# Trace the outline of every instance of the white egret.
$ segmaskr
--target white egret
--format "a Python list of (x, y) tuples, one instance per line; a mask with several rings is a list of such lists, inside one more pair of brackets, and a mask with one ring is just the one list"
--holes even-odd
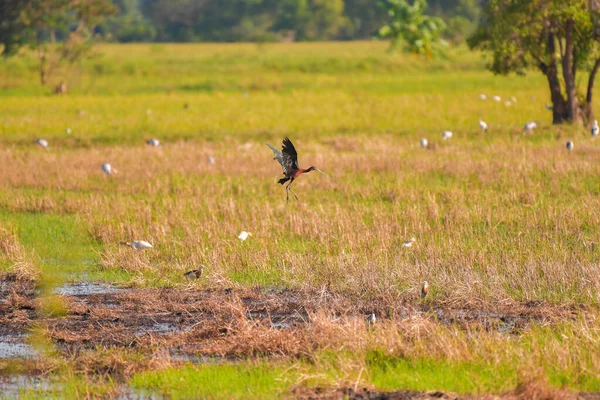
[(404, 242), (402, 246), (405, 247), (412, 247), (413, 243), (417, 242), (416, 241), (416, 238), (412, 237), (412, 238)]
[(209, 156), (208, 155), (207, 160), (210, 165), (214, 165), (215, 163), (215, 158), (213, 156)]
[(512, 105), (513, 104), (509, 101), (505, 101), (505, 106), (507, 106), (507, 107)]
[(38, 139), (37, 141), (36, 139), (36, 144), (37, 144), (44, 149), (48, 149), (48, 141), (44, 139)]
[(107, 163), (103, 163), (101, 166), (102, 171), (107, 175), (111, 175), (114, 171), (116, 173), (117, 171), (112, 168), (111, 164)]
[(493, 100), (499, 102), (501, 101), (501, 97), (496, 95), (494, 97), (493, 95)]
[(145, 241), (141, 240), (143, 241), (135, 241), (131, 242), (121, 241), (120, 244), (129, 246), (137, 250), (144, 250), (149, 248), (153, 248), (152, 244), (148, 243), (150, 242)]
[(160, 145), (160, 143), (158, 139), (153, 138), (148, 140), (147, 139), (146, 144), (147, 144), (153, 147), (159, 147)]
[(377, 319), (375, 313), (371, 313), (366, 319), (367, 325), (371, 326), (375, 324)]
[(479, 96), (481, 100), (486, 100), (487, 98), (488, 97), (484, 94), (480, 94), (480, 96)]
[(511, 96), (510, 100), (514, 103), (518, 102), (517, 101), (517, 99), (513, 96)]
[(598, 121), (596, 120), (594, 120), (593, 127), (592, 125), (591, 132), (592, 136), (597, 137), (600, 131), (600, 129), (598, 125)]
[(574, 143), (571, 141), (567, 141), (566, 146), (566, 148), (570, 151), (572, 151), (574, 147)]
[(453, 133), (451, 131), (447, 130), (446, 129), (443, 133), (442, 138), (444, 140), (446, 140), (452, 137), (453, 135)]
[(479, 121), (479, 125), (482, 132), (486, 132), (488, 128), (488, 126), (486, 122), (484, 122), (480, 117)]
[(238, 238), (242, 241), (244, 241), (250, 237), (248, 236), (252, 236), (252, 233), (244, 231), (243, 231), (239, 234)]
[(67, 129), (66, 127), (66, 131), (65, 129), (66, 134), (71, 135), (72, 131), (72, 130), (69, 126)]
[(420, 143), (421, 147), (426, 148), (428, 147), (428, 140), (426, 138), (422, 138), (420, 141)]
[(526, 131), (529, 133), (530, 133), (534, 130), (533, 129), (537, 128), (537, 123), (534, 121), (529, 121), (531, 122), (527, 122), (524, 126), (524, 131)]

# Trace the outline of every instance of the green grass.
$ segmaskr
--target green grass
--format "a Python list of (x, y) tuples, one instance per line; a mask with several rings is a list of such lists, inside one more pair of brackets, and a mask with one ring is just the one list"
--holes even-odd
[[(68, 96), (54, 96), (38, 85), (33, 54), (0, 60), (0, 164), (0, 223), (13, 230), (23, 251), (43, 272), (42, 284), (49, 288), (69, 278), (101, 279), (136, 286), (197, 288), (264, 287), (313, 291), (334, 290), (357, 308), (365, 301), (378, 301), (383, 309), (417, 302), (422, 280), (430, 281), (430, 304), (479, 304), (484, 307), (507, 301), (548, 303), (586, 308), (590, 314), (599, 303), (600, 278), (598, 184), (599, 143), (581, 126), (551, 126), (546, 83), (541, 75), (498, 77), (485, 70), (483, 55), (453, 48), (446, 58), (427, 62), (407, 55), (387, 55), (385, 42), (346, 43), (158, 45), (101, 45), (97, 57), (74, 68)], [(282, 397), (297, 385), (310, 387), (360, 384), (381, 389), (445, 390), (461, 393), (499, 393), (512, 389), (538, 367), (551, 386), (598, 392), (598, 329), (577, 320), (573, 325), (532, 329), (514, 340), (489, 333), (466, 339), (455, 332), (427, 330), (412, 343), (393, 329), (380, 333), (357, 333), (361, 346), (326, 344), (340, 351), (329, 357), (317, 346), (305, 359), (202, 366), (137, 373), (131, 385), (175, 397)], [(305, 174), (292, 186), (301, 198), (285, 203), (285, 189), (275, 183), (282, 173), (265, 142), (278, 146), (285, 135), (294, 140), (301, 166), (316, 165), (329, 175)], [(155, 248), (141, 253), (117, 244), (122, 240), (149, 240)], [(181, 274), (202, 264), (207, 266), (203, 278), (190, 283)], [(92, 392), (105, 394), (117, 390), (112, 382), (91, 387)], [(522, 135), (524, 122), (538, 120), (539, 128), (531, 135)], [(104, 161), (120, 171), (108, 178), (99, 170)], [(155, 150), (143, 144), (150, 136), (160, 139), (164, 147)], [(47, 152), (32, 143), (42, 136), (50, 141)], [(82, 394), (88, 379), (75, 373), (84, 385), (67, 389)], [(236, 238), (242, 229), (255, 235), (243, 243)], [(491, 128), (482, 135), (477, 123), (481, 116)], [(575, 140), (575, 152), (566, 153), (564, 141)], [(418, 145), (423, 136), (433, 145), (427, 151)], [(446, 128), (455, 132), (450, 141), (440, 139)], [(402, 242), (416, 236), (415, 246), (403, 249)], [(0, 257), (0, 267), (10, 269), (13, 261)], [(503, 102), (514, 96), (518, 100), (507, 107)], [(216, 157), (216, 165), (208, 165), (207, 156)], [(496, 94), (502, 97), (501, 103), (490, 100)]]
[(294, 378), (292, 373), (284, 371), (282, 367), (268, 363), (243, 363), (234, 364), (190, 366), (180, 369), (172, 369), (154, 372), (142, 373), (133, 377), (130, 383), (134, 388), (150, 392), (157, 392), (175, 399), (204, 398), (217, 399), (244, 399), (248, 398), (265, 399), (277, 399), (285, 395), (290, 385), (290, 380)]
[(36, 213), (10, 213), (2, 212), (0, 216), (0, 220), (17, 227), (17, 235), (22, 246), (27, 250), (32, 251), (38, 266), (43, 269), (44, 285), (50, 285), (49, 290), (53, 286), (69, 278), (74, 279), (86, 278), (86, 274), (97, 264), (97, 253), (101, 246), (92, 241), (84, 221), (74, 215), (67, 215)]

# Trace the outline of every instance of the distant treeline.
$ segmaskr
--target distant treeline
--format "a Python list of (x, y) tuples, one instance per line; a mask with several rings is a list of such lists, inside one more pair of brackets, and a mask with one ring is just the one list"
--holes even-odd
[[(200, 41), (213, 41), (220, 42), (243, 41), (264, 42), (275, 41), (347, 40), (371, 39), (387, 21), (388, 17), (385, 10), (378, 5), (378, 0), (112, 0), (119, 10), (117, 14), (109, 18), (98, 29), (111, 40), (122, 42), (145, 41), (185, 42)], [(472, 32), (478, 21), (481, 8), (478, 0), (430, 0), (428, 13), (442, 17), (447, 23), (445, 38), (458, 42)]]

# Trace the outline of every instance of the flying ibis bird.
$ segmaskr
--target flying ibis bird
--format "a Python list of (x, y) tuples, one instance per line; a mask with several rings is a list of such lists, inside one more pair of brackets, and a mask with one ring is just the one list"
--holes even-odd
[(131, 242), (121, 241), (120, 244), (132, 247), (133, 248), (138, 250), (142, 250), (154, 247), (150, 243), (146, 241), (141, 240), (143, 241), (135, 241)]
[(301, 174), (310, 172), (315, 170), (324, 175), (325, 175), (321, 170), (314, 166), (311, 166), (306, 169), (298, 167), (298, 158), (297, 153), (290, 139), (286, 137), (283, 141), (282, 151), (281, 152), (269, 144), (266, 145), (273, 151), (275, 157), (273, 158), (281, 164), (283, 170), (284, 178), (279, 179), (278, 183), (282, 185), (288, 181), (290, 182), (286, 187), (286, 203), (289, 199), (289, 192), (293, 192), (292, 193), (298, 201), (297, 195), (291, 190), (291, 186), (295, 179), (299, 177)]
[(428, 147), (428, 140), (426, 138), (422, 138), (420, 141), (420, 143), (421, 147), (426, 148)]
[(486, 132), (488, 128), (488, 126), (486, 122), (484, 122), (480, 117), (479, 121), (479, 125), (482, 132)]
[(524, 126), (524, 131), (530, 133), (534, 130), (533, 129), (537, 128), (537, 123), (534, 121), (529, 121), (531, 122), (527, 122)]
[(594, 120), (593, 127), (592, 125), (591, 132), (592, 136), (597, 137), (600, 131), (600, 129), (598, 125), (598, 121), (596, 120)]
[(251, 235), (252, 237), (252, 233), (244, 231), (243, 231), (238, 235), (238, 239), (240, 239), (240, 241), (244, 241), (250, 237)]
[(444, 140), (446, 140), (452, 137), (453, 135), (453, 133), (451, 131), (447, 130), (446, 129), (443, 133), (442, 138)]
[(425, 298), (427, 295), (429, 291), (429, 285), (427, 281), (424, 281), (422, 286), (421, 293), (421, 298)]
[(146, 144), (153, 147), (159, 147), (160, 145), (160, 141), (157, 139), (153, 138), (146, 141)]
[(568, 141), (567, 140), (566, 145), (567, 150), (572, 151), (574, 147), (574, 143), (572, 141)]
[(46, 149), (48, 149), (48, 141), (44, 139), (38, 139), (37, 141), (36, 139), (36, 144), (38, 144), (41, 148)]
[(103, 163), (101, 166), (102, 171), (107, 175), (111, 175), (113, 172), (114, 170), (115, 174), (117, 171), (112, 168), (111, 164), (107, 163)]

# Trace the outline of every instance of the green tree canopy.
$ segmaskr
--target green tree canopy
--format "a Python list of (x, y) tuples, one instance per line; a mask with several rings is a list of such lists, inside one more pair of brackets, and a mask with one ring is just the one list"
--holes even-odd
[(380, 3), (387, 11), (390, 18), (390, 22), (379, 30), (379, 37), (391, 39), (391, 45), (390, 49), (394, 50), (402, 45), (405, 52), (424, 55), (431, 58), (439, 48), (439, 46), (444, 44), (440, 37), (442, 30), (445, 28), (445, 24), (441, 18), (425, 15), (424, 13), (427, 8), (427, 4), (426, 0), (414, 0), (412, 5), (406, 0), (381, 0)]

